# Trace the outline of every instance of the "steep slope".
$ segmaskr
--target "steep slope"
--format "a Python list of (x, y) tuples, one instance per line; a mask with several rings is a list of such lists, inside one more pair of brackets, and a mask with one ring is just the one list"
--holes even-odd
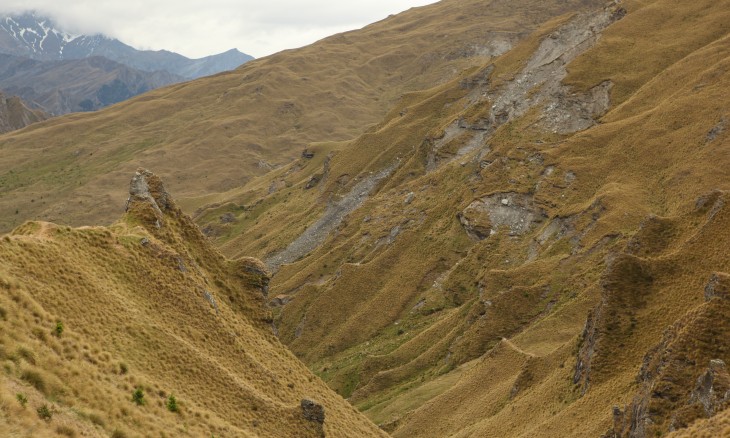
[(271, 333), (269, 317), (261, 304), (269, 281), (262, 264), (254, 259), (227, 261), (212, 249), (189, 218), (181, 212), (156, 176), (140, 169), (132, 180), (126, 216), (109, 228), (91, 227), (73, 229), (42, 222), (28, 222), (0, 240), (0, 358), (4, 367), (0, 373), (0, 426), (3, 436), (295, 436), (307, 437), (386, 436), (308, 371)]
[[(724, 409), (724, 378), (718, 378), (718, 398), (711, 410), (698, 380), (728, 357), (727, 315), (723, 301), (705, 303), (702, 292), (714, 272), (728, 272), (726, 191), (730, 190), (727, 129), (730, 3), (723, 1), (684, 2), (661, 0), (629, 3), (554, 19), (501, 57), (433, 89), (405, 96), (380, 124), (352, 142), (313, 143), (303, 158), (252, 183), (195, 216), (226, 254), (255, 254), (277, 270), (271, 284), (279, 337), (344, 396), (396, 436), (647, 436), (666, 433)], [(665, 357), (657, 353), (664, 345), (673, 352)], [(631, 424), (645, 424), (639, 433)]]
[(92, 111), (117, 103), (156, 88), (182, 81), (182, 77), (163, 72), (148, 73), (139, 71), (101, 57), (92, 57), (79, 60), (57, 61), (35, 61), (20, 57), (0, 54), (0, 88), (7, 93), (16, 94), (33, 106), (54, 115), (59, 115), (71, 112)]
[[(187, 205), (206, 234), (231, 258), (256, 255), (272, 270), (269, 303), (277, 336), (338, 392), (394, 436), (635, 437), (662, 436), (676, 429), (708, 434), (726, 427), (728, 396), (728, 247), (730, 243), (728, 101), (730, 53), (730, 1), (657, 0), (553, 5), (549, 2), (446, 2), (413, 11), (355, 32), (330, 38), (314, 46), (251, 63), (236, 72), (166, 90), (123, 104), (89, 118), (65, 118), (65, 136), (43, 150), (30, 146), (62, 128), (49, 122), (1, 139), (0, 149), (16, 169), (3, 175), (2, 212), (58, 214), (71, 220), (102, 217), (122, 205), (98, 200), (115, 176), (97, 177), (120, 162), (152, 160), (162, 169), (175, 169), (184, 156), (202, 147), (184, 170), (165, 170), (191, 181), (210, 181), (188, 189)], [(245, 107), (250, 92), (260, 94), (257, 110), (270, 119), (258, 141), (261, 166), (298, 155), (294, 161), (251, 178), (220, 132), (248, 125), (224, 110), (227, 99)], [(509, 35), (511, 50), (450, 60), (441, 41), (474, 43), (467, 29), (483, 36), (484, 19), (472, 21), (467, 11), (505, 19), (499, 26), (530, 22), (530, 35)], [(357, 63), (347, 71), (361, 73), (361, 82), (316, 71), (306, 55), (320, 54), (318, 68), (335, 66), (376, 31), (383, 32), (368, 49), (369, 76)], [(198, 84), (209, 86), (227, 122), (191, 133), (213, 97), (199, 98), (192, 109), (187, 102)], [(311, 98), (311, 87), (341, 91), (345, 79), (361, 87), (342, 102)], [(68, 158), (71, 147), (106, 142), (83, 159)], [(324, 112), (339, 125), (329, 131), (316, 124)], [(309, 120), (296, 138), (285, 126)], [(380, 123), (358, 131), (353, 121), (373, 121)], [(431, 67), (417, 71), (406, 55)], [(170, 132), (172, 116), (179, 117), (179, 131)], [(92, 119), (99, 123), (97, 131), (83, 132)], [(228, 152), (226, 164), (209, 152)], [(155, 103), (155, 119), (141, 110)], [(529, 6), (531, 20), (514, 12)], [(75, 204), (58, 208), (59, 199), (73, 199)], [(0, 218), (12, 225), (14, 216), (3, 213)], [(227, 177), (229, 190), (216, 194)], [(403, 34), (410, 45), (395, 44)], [(131, 130), (139, 143), (128, 143)]]
[(0, 151), (4, 158), (0, 166), (0, 229), (9, 230), (28, 217), (74, 224), (109, 222), (117, 216), (118, 207), (111, 199), (118, 199), (125, 176), (139, 165), (155, 169), (182, 198), (181, 203), (188, 211), (216, 199), (212, 194), (240, 187), (252, 178), (298, 157), (309, 142), (349, 140), (365, 131), (369, 125), (379, 121), (404, 92), (417, 90), (450, 80), (464, 68), (479, 65), (509, 49), (516, 42), (550, 18), (600, 2), (583, 0), (553, 1), (522, 0), (515, 2), (472, 0), (449, 0), (430, 6), (414, 9), (358, 30), (327, 38), (313, 45), (247, 63), (236, 71), (155, 91), (97, 114), (77, 115), (49, 122), (21, 135), (0, 137)]
[(31, 110), (21, 99), (16, 96), (10, 96), (0, 93), (0, 133), (8, 132), (22, 128), (32, 123), (38, 122), (47, 119), (49, 115), (37, 110)]
[(198, 59), (191, 59), (176, 53), (164, 50), (156, 51), (140, 51), (115, 39), (100, 35), (73, 35), (55, 25), (53, 21), (34, 12), (29, 12), (21, 15), (0, 17), (0, 52), (41, 61), (57, 61), (102, 56), (132, 68), (148, 72), (165, 71), (172, 75), (192, 79), (233, 69), (254, 58), (235, 49)]

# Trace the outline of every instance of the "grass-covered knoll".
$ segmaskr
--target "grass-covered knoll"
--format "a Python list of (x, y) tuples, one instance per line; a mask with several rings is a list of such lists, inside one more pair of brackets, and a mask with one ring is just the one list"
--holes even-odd
[[(309, 371), (272, 335), (269, 313), (263, 305), (268, 276), (261, 262), (249, 258), (229, 262), (211, 247), (195, 225), (174, 203), (155, 176), (138, 172), (127, 214), (110, 227), (71, 228), (44, 222), (28, 222), (0, 239), (0, 426), (4, 436), (235, 436), (383, 436), (381, 432)], [(325, 406), (325, 425), (305, 419), (300, 404), (304, 398)]]

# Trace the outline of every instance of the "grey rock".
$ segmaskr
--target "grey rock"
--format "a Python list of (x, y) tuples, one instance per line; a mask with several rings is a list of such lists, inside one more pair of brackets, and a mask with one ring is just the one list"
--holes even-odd
[(323, 406), (313, 401), (306, 399), (302, 399), (301, 404), (302, 414), (306, 420), (318, 423), (323, 424), (325, 420), (325, 414)]

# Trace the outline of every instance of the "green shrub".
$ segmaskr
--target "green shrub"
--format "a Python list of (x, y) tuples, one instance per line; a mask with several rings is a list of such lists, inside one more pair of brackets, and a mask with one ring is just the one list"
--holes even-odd
[(16, 398), (20, 404), (24, 409), (27, 404), (28, 400), (26, 396), (25, 395), (21, 393), (17, 393), (16, 396)]
[(64, 330), (64, 326), (62, 322), (61, 321), (57, 321), (53, 332), (54, 336), (59, 337), (61, 336)]
[(166, 405), (167, 409), (171, 412), (177, 413), (179, 410), (175, 396), (171, 394), (168, 398)]
[(139, 387), (133, 392), (132, 396), (132, 400), (135, 404), (140, 405), (145, 405), (144, 392), (141, 387)]
[(39, 417), (40, 418), (46, 421), (50, 421), (52, 417), (53, 414), (49, 408), (46, 404), (44, 404), (37, 409), (37, 413)]

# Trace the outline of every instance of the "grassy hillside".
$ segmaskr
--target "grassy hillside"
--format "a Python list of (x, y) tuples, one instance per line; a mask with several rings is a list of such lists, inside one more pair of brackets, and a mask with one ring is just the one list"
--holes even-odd
[[(247, 64), (238, 71), (160, 91), (99, 113), (96, 119), (66, 118), (0, 138), (0, 152), (11, 151), (0, 204), (5, 225), (34, 214), (56, 215), (69, 221), (100, 220), (122, 205), (107, 188), (124, 167), (152, 159), (186, 196), (182, 203), (208, 238), (230, 259), (260, 258), (273, 275), (266, 300), (270, 310), (250, 321), (263, 334), (269, 329), (320, 378), (387, 432), (396, 437), (573, 436), (636, 437), (724, 433), (730, 396), (730, 288), (729, 133), (730, 0), (612, 2), (558, 2), (446, 1), (296, 50)], [(370, 433), (369, 424), (333, 400), (330, 405), (344, 419), (329, 431), (336, 436), (350, 422)], [(79, 138), (105, 145), (87, 157), (60, 160)], [(149, 208), (137, 214), (158, 241), (158, 211)], [(234, 298), (231, 312), (256, 313), (254, 302)], [(296, 398), (272, 398), (272, 413), (296, 405)], [(40, 152), (38, 141), (63, 128), (53, 145)], [(179, 238), (205, 248), (203, 235), (191, 231)], [(213, 283), (222, 297), (236, 288)], [(246, 166), (253, 150), (260, 169)], [(255, 141), (257, 148), (234, 146), (241, 141)], [(116, 225), (129, 234), (136, 223)], [(160, 258), (176, 268), (179, 259)], [(233, 429), (242, 423), (223, 417)], [(222, 139), (228, 125), (232, 141)]]
[[(154, 91), (97, 113), (70, 115), (0, 139), (0, 230), (8, 231), (30, 218), (76, 225), (109, 224), (119, 216), (119, 199), (128, 174), (139, 166), (154, 169), (180, 198), (206, 196), (242, 186), (253, 177), (296, 158), (311, 141), (349, 140), (379, 121), (404, 92), (418, 90), (449, 80), (466, 67), (479, 65), (508, 49), (546, 19), (598, 2), (585, 0), (553, 1), (522, 0), (515, 2), (472, 0), (450, 0), (430, 6), (414, 9), (358, 30), (330, 37), (305, 48), (287, 51), (246, 64), (235, 71)], [(181, 203), (188, 212), (211, 200), (207, 197)]]
[[(6, 437), (74, 436), (210, 436), (223, 437), (256, 436), (381, 436), (385, 435), (305, 368), (271, 333), (270, 316), (262, 304), (269, 278), (261, 263), (254, 259), (226, 260), (210, 246), (194, 224), (176, 206), (156, 176), (140, 171), (134, 179), (127, 214), (109, 228), (89, 227), (75, 229), (44, 222), (28, 222), (0, 239), (0, 432)], [(303, 410), (301, 400), (311, 400), (324, 407), (324, 423), (306, 417), (317, 409)]]
[[(569, 14), (547, 22), (507, 54), (429, 90), (406, 95), (379, 124), (354, 141), (311, 144), (312, 156), (260, 178), (197, 214), (197, 219), (227, 255), (256, 254), (277, 270), (271, 284), (280, 338), (334, 388), (395, 436), (598, 436), (615, 427), (616, 436), (637, 432), (629, 425), (652, 421), (642, 433), (661, 434), (706, 415), (687, 397), (666, 405), (646, 395), (669, 382), (688, 395), (714, 358), (728, 361), (725, 305), (705, 307), (702, 292), (714, 272), (727, 272), (724, 192), (730, 189), (727, 133), (728, 2), (630, 2), (585, 16)], [(693, 357), (691, 367), (650, 379), (641, 368), (655, 347), (669, 341), (661, 334), (676, 323), (703, 341), (688, 340), (677, 343), (678, 357)], [(631, 417), (633, 406), (649, 406), (637, 418)], [(673, 24), (671, 39), (667, 35), (666, 20)]]

